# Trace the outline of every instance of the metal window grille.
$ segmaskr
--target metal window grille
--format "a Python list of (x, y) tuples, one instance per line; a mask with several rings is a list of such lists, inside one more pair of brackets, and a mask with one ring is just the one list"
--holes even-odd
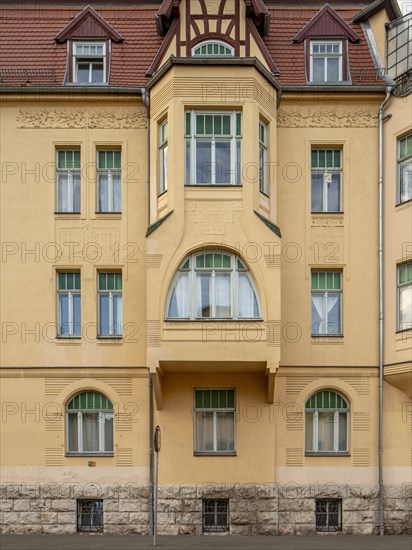
[(80, 532), (94, 532), (103, 531), (103, 500), (77, 500), (77, 530)]
[(316, 531), (327, 532), (335, 532), (342, 531), (342, 499), (323, 499), (316, 499)]
[(203, 499), (203, 532), (220, 532), (229, 530), (229, 503), (228, 499)]

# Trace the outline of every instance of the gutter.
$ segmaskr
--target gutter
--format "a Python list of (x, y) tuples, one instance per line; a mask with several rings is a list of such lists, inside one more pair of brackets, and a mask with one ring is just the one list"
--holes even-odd
[(381, 93), (385, 91), (388, 85), (384, 82), (382, 84), (372, 85), (355, 85), (351, 84), (329, 85), (330, 84), (322, 85), (315, 84), (309, 85), (283, 85), (282, 89), (284, 93), (289, 92), (313, 92), (318, 93), (322, 92), (326, 93), (331, 92), (340, 92), (344, 93), (359, 92), (374, 92)]
[(85, 94), (92, 93), (115, 94), (134, 94), (143, 96), (145, 87), (109, 86), (104, 85), (100, 86), (68, 86), (32, 85), (0, 85), (0, 93), (18, 93), (25, 94), (48, 93), (64, 93), (62, 94), (73, 93)]
[(383, 115), (385, 107), (390, 98), (393, 87), (388, 86), (386, 90), (386, 96), (379, 109), (379, 422), (378, 445), (379, 494), (379, 532), (380, 536), (384, 535), (385, 526), (384, 521), (384, 493), (383, 470), (383, 387), (384, 365), (384, 294), (383, 249), (383, 151), (383, 125), (385, 120)]

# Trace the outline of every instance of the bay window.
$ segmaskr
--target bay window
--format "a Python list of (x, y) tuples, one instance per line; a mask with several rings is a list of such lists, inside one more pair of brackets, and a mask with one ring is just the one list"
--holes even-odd
[(311, 274), (311, 281), (312, 321), (312, 336), (325, 335), (342, 335), (342, 330), (341, 312), (342, 308), (342, 293), (341, 272), (337, 271), (325, 272), (327, 271), (313, 271)]
[(324, 390), (316, 393), (307, 400), (305, 407), (306, 426), (305, 431), (306, 447), (306, 453), (348, 453), (348, 442), (349, 424), (348, 420), (349, 408), (347, 401), (339, 394), (333, 391)]
[(186, 185), (240, 185), (241, 137), (241, 112), (218, 112), (220, 113), (188, 111), (185, 115), (185, 143), (186, 165)]
[(181, 265), (173, 281), (167, 307), (167, 319), (246, 319), (259, 318), (259, 304), (252, 280), (246, 267), (238, 257), (232, 254), (211, 251), (190, 256)]
[(194, 396), (195, 402), (194, 406), (195, 430), (195, 454), (235, 454), (235, 416), (236, 412), (235, 399), (235, 389), (195, 389)]
[(67, 450), (68, 454), (113, 454), (114, 444), (113, 446), (114, 416), (113, 405), (109, 399), (99, 392), (89, 391), (79, 393), (72, 398), (67, 405), (66, 411), (67, 415)]

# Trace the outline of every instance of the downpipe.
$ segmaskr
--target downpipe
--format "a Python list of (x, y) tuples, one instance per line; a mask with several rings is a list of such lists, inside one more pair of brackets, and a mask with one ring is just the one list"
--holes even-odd
[(153, 418), (153, 396), (152, 377), (149, 371), (148, 387), (149, 397), (148, 395), (149, 407), (149, 524), (150, 534), (153, 535), (154, 531), (154, 470), (153, 459), (154, 455), (153, 438), (154, 421)]
[(386, 96), (379, 109), (379, 419), (378, 442), (379, 488), (379, 532), (380, 536), (384, 535), (385, 526), (384, 521), (384, 492), (383, 469), (383, 393), (384, 359), (384, 290), (383, 281), (384, 283), (383, 261), (383, 163), (383, 125), (385, 121), (384, 114), (384, 109), (390, 98), (393, 87), (388, 86), (386, 90)]

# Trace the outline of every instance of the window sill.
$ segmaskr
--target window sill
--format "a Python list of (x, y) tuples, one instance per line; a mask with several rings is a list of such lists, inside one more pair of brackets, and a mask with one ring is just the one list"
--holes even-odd
[(193, 322), (197, 323), (202, 322), (207, 322), (214, 323), (219, 322), (240, 323), (245, 322), (243, 323), (258, 322), (263, 322), (263, 318), (244, 318), (240, 319), (228, 318), (195, 318), (197, 319), (183, 318), (179, 319), (179, 318), (173, 319), (175, 318), (166, 318), (163, 322), (177, 322), (179, 323), (186, 322), (188, 323)]
[(329, 339), (343, 338), (343, 334), (311, 334), (311, 338), (316, 339), (324, 338)]
[(412, 203), (412, 197), (411, 199), (405, 200), (406, 201), (396, 203), (395, 206), (396, 208), (399, 207)]
[(75, 335), (69, 336), (57, 335), (56, 338), (57, 341), (67, 343), (65, 342), (69, 342), (73, 340), (76, 342), (81, 341), (82, 337), (80, 335), (78, 336), (73, 336)]
[(412, 331), (412, 327), (409, 327), (411, 328), (397, 330), (396, 329), (395, 334), (399, 334), (403, 333), (410, 332)]
[(237, 456), (237, 452), (236, 451), (220, 452), (196, 452), (196, 451), (192, 454), (195, 456), (213, 456), (217, 457), (224, 456)]
[(311, 211), (311, 214), (314, 215), (332, 215), (330, 214), (338, 215), (342, 215), (345, 213), (342, 211)]
[(185, 187), (196, 188), (214, 188), (218, 187), (221, 188), (241, 188), (243, 184), (185, 184)]
[(109, 215), (110, 216), (121, 216), (122, 212), (123, 211), (95, 211), (95, 214), (99, 216)]
[(82, 213), (80, 211), (66, 212), (62, 212), (56, 211), (55, 210), (54, 215), (59, 216), (71, 216), (75, 215), (78, 216)]
[(104, 336), (99, 335), (98, 334), (97, 339), (99, 343), (104, 343), (105, 341), (110, 342), (116, 341), (120, 341), (124, 338), (123, 337), (122, 335), (116, 336)]
[(348, 452), (337, 452), (339, 453), (331, 452), (305, 452), (305, 457), (349, 457), (352, 455)]
[(91, 453), (93, 452), (87, 453), (72, 453), (66, 452), (65, 455), (67, 457), (114, 457), (114, 453)]

